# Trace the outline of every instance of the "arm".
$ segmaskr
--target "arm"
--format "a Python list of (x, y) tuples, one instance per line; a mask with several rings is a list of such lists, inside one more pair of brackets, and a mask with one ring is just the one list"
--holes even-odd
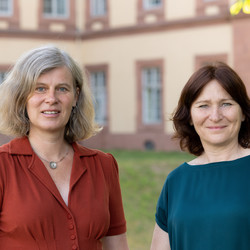
[(168, 233), (164, 231), (156, 224), (155, 223), (155, 228), (153, 234), (152, 242), (151, 246), (151, 250), (171, 250), (170, 246)]
[(129, 250), (126, 235), (126, 233), (123, 233), (123, 234), (111, 236), (107, 236), (102, 239), (103, 246), (103, 250)]

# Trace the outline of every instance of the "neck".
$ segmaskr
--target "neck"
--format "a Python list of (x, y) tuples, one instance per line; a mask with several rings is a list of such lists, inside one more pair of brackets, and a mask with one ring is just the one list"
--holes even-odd
[(59, 159), (63, 153), (64, 153), (68, 150), (69, 146), (67, 142), (65, 141), (64, 136), (65, 135), (47, 134), (43, 134), (31, 132), (28, 137), (31, 145), (32, 147), (36, 152), (38, 154), (47, 159)]
[(237, 143), (237, 144), (226, 147), (210, 147), (204, 148), (204, 152), (199, 158), (206, 163), (234, 160), (242, 157), (246, 155), (248, 150), (247, 150), (243, 148)]

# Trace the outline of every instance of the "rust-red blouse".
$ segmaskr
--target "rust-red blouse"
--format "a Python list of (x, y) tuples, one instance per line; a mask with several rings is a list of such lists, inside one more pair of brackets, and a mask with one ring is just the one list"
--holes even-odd
[(27, 137), (24, 137), (13, 140), (9, 143), (0, 147), (0, 250), (68, 250), (72, 249), (85, 250), (102, 250), (102, 245), (100, 239), (105, 236), (117, 235), (126, 232), (126, 225), (122, 203), (117, 164), (112, 155), (95, 150), (88, 149), (76, 143), (72, 144), (74, 151), (74, 157), (70, 183), (70, 189), (67, 207), (47, 170), (41, 161), (34, 152), (31, 147)]

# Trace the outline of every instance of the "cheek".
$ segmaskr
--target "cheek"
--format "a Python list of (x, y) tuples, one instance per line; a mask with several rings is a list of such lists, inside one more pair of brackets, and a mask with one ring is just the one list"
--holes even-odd
[(199, 114), (198, 114), (195, 112), (191, 112), (190, 115), (191, 119), (190, 117), (190, 125), (194, 126), (195, 124), (199, 123), (200, 118)]
[(32, 97), (30, 98), (29, 98), (26, 104), (26, 112), (28, 116), (32, 114), (38, 107), (39, 103), (39, 99), (38, 98), (34, 98)]
[(26, 105), (26, 113), (29, 114), (32, 106), (29, 100)]

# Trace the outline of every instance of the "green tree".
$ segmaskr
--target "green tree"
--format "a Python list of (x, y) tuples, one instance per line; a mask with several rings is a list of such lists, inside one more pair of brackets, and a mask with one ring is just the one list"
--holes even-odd
[(239, 13), (242, 9), (242, 12), (246, 14), (250, 14), (250, 0), (238, 0), (230, 7), (230, 11), (231, 15), (235, 15), (239, 14)]

